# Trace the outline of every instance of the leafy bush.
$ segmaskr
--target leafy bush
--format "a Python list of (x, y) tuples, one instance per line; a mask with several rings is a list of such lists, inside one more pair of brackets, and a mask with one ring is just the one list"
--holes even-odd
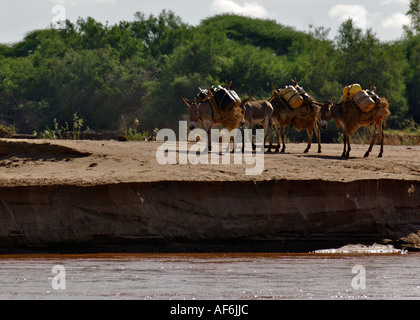
[[(322, 27), (313, 28), (307, 33), (279, 24), (272, 20), (255, 19), (228, 14), (207, 18), (195, 27), (186, 24), (172, 12), (164, 10), (157, 16), (135, 13), (133, 21), (123, 21), (114, 25), (103, 24), (90, 17), (78, 19), (77, 23), (67, 22), (62, 30), (49, 29), (30, 31), (22, 41), (12, 45), (0, 44), (0, 122), (14, 124), (21, 133), (40, 131), (57, 123), (72, 123), (81, 126), (87, 122), (92, 129), (119, 130), (121, 116), (140, 119), (135, 135), (143, 131), (150, 132), (155, 128), (176, 128), (179, 121), (185, 119), (187, 111), (181, 97), (193, 98), (201, 87), (222, 84), (227, 80), (233, 82), (232, 87), (242, 98), (252, 95), (259, 99), (268, 99), (271, 95), (271, 83), (277, 88), (290, 84), (290, 79), (295, 77), (308, 93), (321, 102), (331, 99), (339, 100), (344, 86), (356, 82), (367, 88), (374, 82), (379, 95), (388, 98), (392, 115), (387, 123), (389, 127), (400, 128), (408, 117), (420, 123), (420, 75), (419, 60), (420, 36), (413, 31), (402, 40), (384, 44), (369, 30), (362, 32), (350, 19), (342, 24), (337, 38), (332, 41), (328, 37), (329, 30)], [(54, 128), (44, 134), (58, 134), (58, 129)], [(75, 121), (75, 113), (79, 118)]]

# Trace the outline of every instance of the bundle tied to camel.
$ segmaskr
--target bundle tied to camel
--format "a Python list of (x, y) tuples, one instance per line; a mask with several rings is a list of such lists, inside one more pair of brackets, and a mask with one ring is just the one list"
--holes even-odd
[(231, 108), (225, 110), (218, 105), (210, 88), (207, 91), (207, 96), (205, 100), (209, 102), (213, 112), (213, 117), (214, 121), (222, 125), (230, 131), (234, 129), (238, 128), (244, 124), (244, 116), (243, 111), (241, 107), (241, 102), (237, 103)]
[(349, 130), (350, 136), (354, 134), (361, 123), (371, 123), (372, 121), (381, 123), (384, 125), (386, 120), (390, 114), (389, 108), (389, 104), (385, 98), (381, 97), (374, 107), (368, 112), (363, 112), (356, 104), (353, 100), (345, 101), (341, 102), (343, 109), (344, 114), (345, 112), (346, 125)]
[(305, 94), (304, 99), (301, 105), (297, 108), (293, 108), (287, 104), (282, 95), (282, 89), (278, 89), (276, 90), (273, 85), (273, 94), (270, 100), (274, 102), (274, 113), (275, 115), (285, 110), (293, 116), (293, 123), (296, 127), (296, 129), (301, 130), (299, 124), (299, 120), (296, 124), (295, 122), (300, 119), (304, 120), (309, 119), (312, 113), (318, 113), (320, 108), (319, 104), (313, 97), (308, 95), (303, 91), (298, 94)]

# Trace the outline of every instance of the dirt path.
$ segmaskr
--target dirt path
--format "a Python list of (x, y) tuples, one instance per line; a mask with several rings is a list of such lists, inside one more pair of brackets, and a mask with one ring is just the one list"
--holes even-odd
[[(246, 164), (244, 157), (241, 164), (235, 164), (232, 155), (230, 164), (192, 164), (188, 160), (186, 164), (180, 164), (179, 155), (186, 155), (185, 151), (176, 152), (176, 164), (160, 165), (156, 159), (156, 154), (161, 143), (155, 142), (80, 141), (62, 140), (12, 140), (0, 139), (0, 186), (50, 185), (55, 184), (90, 185), (115, 183), (171, 180), (178, 181), (232, 181), (253, 180), (257, 181), (282, 179), (305, 180), (318, 179), (336, 181), (351, 181), (361, 179), (383, 179), (420, 180), (420, 146), (385, 146), (384, 158), (376, 158), (380, 148), (376, 145), (369, 158), (363, 158), (367, 145), (352, 145), (351, 157), (347, 159), (341, 158), (342, 144), (323, 144), (321, 154), (316, 153), (315, 145), (307, 154), (302, 153), (307, 144), (288, 144), (286, 154), (264, 154), (262, 174), (257, 175), (246, 175), (246, 168), (253, 168), (256, 164)], [(190, 143), (188, 148), (195, 144)]]

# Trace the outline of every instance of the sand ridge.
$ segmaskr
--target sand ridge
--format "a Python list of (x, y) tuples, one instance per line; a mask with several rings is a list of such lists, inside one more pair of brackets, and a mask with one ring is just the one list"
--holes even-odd
[[(320, 155), (313, 150), (304, 155), (305, 144), (288, 144), (286, 154), (265, 154), (263, 174), (253, 176), (244, 174), (247, 164), (159, 164), (155, 154), (161, 143), (145, 142), (47, 140), (0, 140), (0, 248), (5, 254), (14, 248), (29, 250), (50, 247), (54, 250), (92, 250), (100, 252), (104, 250), (177, 251), (189, 250), (200, 252), (207, 250), (267, 250), (296, 252), (338, 247), (354, 243), (371, 243), (391, 244), (403, 248), (420, 249), (420, 185), (419, 146), (386, 146), (384, 158), (363, 158), (367, 145), (353, 145), (352, 156), (348, 159), (341, 158), (341, 144), (325, 144)], [(177, 155), (187, 150), (176, 150)]]
[(359, 179), (389, 179), (420, 180), (420, 146), (385, 146), (384, 158), (376, 158), (377, 145), (369, 158), (363, 158), (367, 145), (352, 145), (351, 157), (347, 159), (341, 157), (342, 144), (322, 144), (322, 153), (318, 154), (314, 148), (306, 154), (302, 153), (307, 144), (287, 144), (286, 154), (264, 153), (264, 168), (261, 175), (245, 175), (245, 168), (253, 167), (244, 162), (240, 164), (234, 164), (233, 155), (230, 164), (202, 164), (172, 164), (160, 165), (156, 159), (157, 148), (163, 143), (155, 142), (132, 142), (81, 140), (16, 140), (0, 139), (0, 186), (52, 185), (57, 184), (90, 185), (127, 182), (178, 181), (240, 181), (247, 180), (258, 181), (284, 179), (316, 179), (338, 181), (351, 181)]

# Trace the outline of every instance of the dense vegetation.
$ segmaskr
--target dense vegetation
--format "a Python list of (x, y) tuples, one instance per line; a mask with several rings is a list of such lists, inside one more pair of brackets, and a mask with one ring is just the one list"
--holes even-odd
[(233, 15), (218, 15), (204, 20), (197, 26), (188, 25), (173, 13), (163, 10), (159, 16), (146, 16), (138, 11), (132, 21), (123, 21), (116, 25), (105, 25), (91, 18), (81, 18), (75, 23), (68, 21), (59, 29), (32, 30), (21, 42), (8, 45), (0, 43), (0, 124), (14, 126), (21, 132), (31, 133), (59, 124), (72, 123), (75, 115), (92, 129), (119, 130), (124, 116), (127, 122), (136, 120), (143, 131), (166, 127), (176, 128), (179, 120), (185, 119), (186, 107), (180, 97), (185, 96), (192, 99), (200, 87), (233, 81), (232, 88), (242, 97), (270, 98), (272, 82), (277, 88), (290, 84), (290, 79), (296, 77), (300, 85), (319, 101), (341, 98), (343, 86), (357, 82), (367, 89), (374, 81), (378, 94), (389, 99), (392, 116), (387, 125), (398, 130), (410, 119), (420, 124), (420, 24), (413, 19), (400, 40), (389, 43), (382, 42), (369, 30), (365, 32), (357, 28), (351, 20), (343, 22), (335, 40), (330, 40), (326, 28), (312, 28), (307, 34), (269, 20), (262, 20)]

